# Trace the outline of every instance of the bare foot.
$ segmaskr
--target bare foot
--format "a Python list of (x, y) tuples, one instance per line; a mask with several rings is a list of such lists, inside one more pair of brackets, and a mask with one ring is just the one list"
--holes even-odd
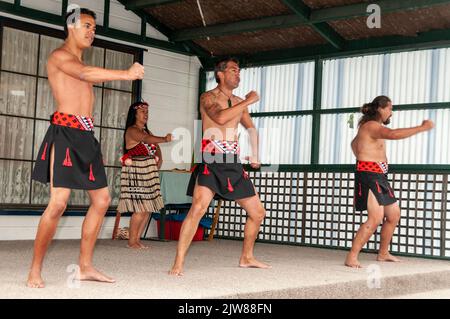
[(128, 243), (127, 246), (128, 248), (133, 249), (141, 249), (142, 247), (137, 243), (131, 243), (133, 244)]
[(184, 275), (183, 271), (182, 266), (180, 266), (174, 265), (170, 271), (168, 273), (169, 275), (178, 276), (182, 276)]
[(92, 267), (88, 267), (81, 270), (77, 279), (81, 281), (96, 281), (110, 283), (114, 283), (115, 279), (109, 277), (96, 270), (96, 269)]
[(377, 261), (386, 262), (400, 262), (402, 261), (398, 258), (394, 256), (389, 253), (385, 254), (378, 254), (377, 259)]
[(138, 242), (138, 246), (139, 245), (141, 249), (149, 249), (150, 247), (143, 244), (141, 243), (143, 242)]
[(349, 253), (345, 261), (345, 265), (352, 268), (362, 268), (362, 267), (357, 258), (357, 256), (352, 255), (354, 254)]
[(239, 263), (239, 267), (244, 268), (256, 268), (269, 269), (273, 267), (269, 265), (259, 261), (252, 257), (253, 258), (241, 258)]
[(44, 282), (40, 274), (40, 272), (36, 272), (30, 271), (27, 282), (27, 287), (32, 288), (44, 288), (45, 286)]

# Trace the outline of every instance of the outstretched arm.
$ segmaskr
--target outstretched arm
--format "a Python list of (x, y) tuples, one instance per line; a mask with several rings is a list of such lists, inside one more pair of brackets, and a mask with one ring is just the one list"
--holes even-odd
[(395, 140), (404, 139), (419, 133), (424, 132), (430, 130), (434, 127), (434, 123), (429, 120), (424, 120), (420, 126), (413, 127), (409, 128), (390, 129), (376, 122), (372, 121), (367, 124), (369, 132), (372, 138), (377, 139), (382, 139)]
[(63, 72), (77, 79), (92, 83), (96, 83), (117, 80), (131, 80), (142, 79), (144, 74), (144, 67), (138, 63), (134, 63), (128, 70), (114, 70), (91, 66), (83, 64), (77, 57), (62, 49), (58, 49), (53, 52), (49, 58), (49, 63), (53, 64)]
[(127, 134), (129, 138), (135, 141), (143, 142), (149, 144), (155, 144), (169, 142), (172, 140), (172, 135), (168, 134), (164, 137), (160, 137), (149, 134), (143, 132), (137, 128), (133, 127), (129, 127), (127, 131)]

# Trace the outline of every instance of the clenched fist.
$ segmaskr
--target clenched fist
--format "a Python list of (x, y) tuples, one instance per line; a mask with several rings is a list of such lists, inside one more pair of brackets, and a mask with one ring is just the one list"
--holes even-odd
[(424, 120), (421, 125), (425, 132), (426, 131), (431, 130), (433, 127), (434, 129), (434, 123), (430, 120)]
[(245, 96), (245, 100), (250, 104), (251, 104), (255, 103), (259, 101), (259, 96), (257, 92), (255, 91), (251, 91)]
[(173, 138), (172, 136), (173, 135), (169, 133), (169, 135), (168, 133), (165, 137), (165, 141), (167, 142), (171, 142)]
[(128, 72), (129, 80), (139, 80), (143, 79), (144, 75), (144, 67), (140, 64), (136, 62), (126, 71)]
[(253, 156), (247, 156), (246, 155), (245, 160), (249, 161), (250, 166), (254, 169), (256, 169), (260, 168), (261, 164), (257, 158)]

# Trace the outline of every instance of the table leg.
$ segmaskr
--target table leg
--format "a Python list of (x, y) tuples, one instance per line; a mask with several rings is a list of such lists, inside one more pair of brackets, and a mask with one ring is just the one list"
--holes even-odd
[(213, 238), (217, 223), (218, 223), (219, 214), (221, 206), (223, 201), (220, 199), (219, 201), (218, 199), (218, 204), (215, 210), (213, 220), (212, 226), (208, 237), (208, 241), (211, 241)]
[(120, 221), (121, 214), (117, 211), (116, 214), (115, 222), (113, 230), (112, 237), (113, 241), (115, 239), (117, 234), (118, 228)]
[(160, 226), (159, 239), (161, 240), (165, 240), (165, 221), (166, 209), (164, 206), (160, 211)]
[(143, 240), (147, 239), (146, 238), (147, 233), (151, 222), (152, 220), (153, 213), (154, 212), (150, 213), (147, 223), (145, 231), (141, 238)]

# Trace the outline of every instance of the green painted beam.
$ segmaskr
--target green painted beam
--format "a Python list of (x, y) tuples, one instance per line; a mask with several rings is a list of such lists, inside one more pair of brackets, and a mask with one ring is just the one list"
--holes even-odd
[[(192, 55), (193, 53), (188, 51), (184, 46), (178, 43), (173, 43), (147, 37), (144, 40), (139, 34), (135, 34), (111, 28), (106, 29), (102, 26), (97, 26), (97, 30), (96, 34), (99, 35), (110, 38), (147, 46), (182, 54), (187, 55)], [(14, 4), (7, 3), (3, 1), (0, 1), (0, 11), (35, 20), (56, 25), (63, 26), (63, 22), (61, 16), (38, 10), (25, 7), (16, 8)]]
[(147, 21), (145, 17), (141, 17), (141, 36), (144, 40), (145, 39), (147, 30)]
[(404, 11), (421, 9), (444, 4), (450, 4), (450, 0), (398, 0), (394, 1), (390, 0), (382, 0), (380, 1), (374, 1), (342, 6), (313, 10), (310, 17), (311, 21), (318, 22), (334, 21), (336, 20), (353, 18), (363, 16), (367, 16), (371, 13), (366, 11), (369, 4), (375, 4), (380, 6), (381, 14), (391, 13), (398, 11)]
[(32, 19), (51, 24), (62, 25), (62, 20), (61, 16), (29, 8), (17, 6), (13, 4), (2, 1), (0, 1), (0, 11), (3, 12), (16, 15), (23, 17)]
[[(311, 164), (313, 165), (305, 164), (298, 165), (292, 164), (281, 164), (276, 166), (278, 172), (334, 172), (338, 173), (343, 172), (355, 172), (355, 165), (351, 164)], [(389, 164), (389, 174), (396, 173), (418, 173), (441, 174), (450, 174), (450, 165), (439, 164), (435, 165), (401, 164)], [(262, 164), (262, 169), (254, 169), (249, 165), (244, 165), (246, 170), (251, 171), (267, 170), (271, 166), (267, 164)], [(349, 152), (351, 152), (350, 145), (349, 146)]]
[[(330, 26), (326, 22), (316, 23), (311, 24), (311, 27), (330, 43), (338, 49), (343, 49), (345, 45), (345, 39), (340, 35)], [(310, 21), (311, 9), (307, 6), (301, 1), (297, 0), (282, 0), (283, 3), (293, 11), (301, 18), (305, 19), (306, 22)]]
[[(401, 52), (424, 49), (429, 49), (450, 47), (450, 29), (443, 29), (419, 33), (416, 37), (402, 36), (390, 36), (348, 41), (345, 50), (340, 51), (331, 45), (325, 45), (278, 50), (261, 52), (251, 55), (235, 55), (240, 61), (241, 67), (251, 67), (255, 66), (291, 63), (314, 60), (318, 56), (324, 59), (356, 56), (397, 52)], [(209, 61), (205, 68), (208, 70), (212, 70), (215, 62), (221, 57), (216, 57)]]
[(187, 51), (184, 46), (178, 44), (152, 38), (148, 37), (143, 38), (140, 34), (135, 34), (127, 32), (120, 30), (109, 28), (106, 31), (102, 26), (98, 26), (97, 29), (96, 34), (99, 35), (124, 41), (156, 48), (186, 55), (192, 55), (192, 52)]
[(335, 47), (338, 49), (344, 49), (346, 40), (340, 35), (329, 25), (325, 22), (320, 23), (311, 25), (313, 29), (317, 32), (325, 39)]
[(117, 0), (123, 5), (124, 5), (127, 10), (131, 10), (134, 13), (139, 16), (141, 16), (145, 14), (147, 18), (147, 22), (153, 27), (167, 37), (169, 37), (170, 36), (172, 31), (156, 19), (149, 15), (144, 11), (141, 10), (127, 9), (126, 6), (129, 1), (125, 0)]
[[(346, 19), (370, 15), (367, 11), (368, 3), (355, 4), (322, 9), (312, 10), (307, 21), (297, 15), (285, 15), (255, 19), (195, 28), (174, 31), (170, 39), (174, 41), (180, 41), (191, 40), (209, 37), (218, 37), (227, 35), (238, 34), (245, 32), (252, 32), (260, 30), (288, 28), (303, 25), (310, 25), (316, 23)], [(395, 1), (389, 0), (371, 2), (379, 5), (383, 14), (393, 12), (420, 9), (445, 4), (450, 4), (450, 0), (399, 0)]]
[(104, 11), (103, 26), (105, 30), (108, 30), (109, 26), (109, 22), (110, 4), (110, 0), (105, 0), (104, 3)]
[(148, 8), (177, 2), (180, 2), (180, 0), (127, 0), (126, 3), (125, 8), (128, 10), (134, 10)]
[(68, 4), (68, 0), (63, 0), (62, 3), (61, 12), (61, 16), (64, 17), (67, 11)]
[[(334, 108), (310, 110), (294, 111), (261, 112), (251, 113), (249, 114), (253, 117), (271, 117), (278, 116), (276, 117), (299, 116), (304, 116), (316, 114), (322, 115), (327, 114), (334, 114), (357, 113), (361, 112), (359, 107), (347, 107), (345, 108)], [(450, 109), (450, 102), (443, 102), (439, 103), (429, 103), (409, 104), (393, 105), (394, 111), (401, 111), (424, 110), (431, 110)]]
[(301, 18), (296, 15), (285, 15), (279, 16), (241, 21), (232, 23), (220, 24), (205, 27), (201, 27), (176, 31), (174, 31), (171, 40), (176, 41), (181, 41), (205, 38), (208, 37), (216, 37), (235, 34), (240, 34), (246, 32), (252, 32), (267, 29), (288, 28), (304, 24), (308, 24)]
[[(171, 39), (173, 31), (145, 11), (141, 9), (129, 9), (134, 13), (142, 18), (146, 17), (145, 18), (146, 22), (150, 24), (154, 28), (160, 32), (172, 41)], [(181, 46), (188, 52), (193, 55), (203, 58), (210, 58), (211, 54), (200, 46), (192, 41), (179, 41)], [(117, 0), (126, 8), (128, 2), (130, 1), (125, 0)], [(142, 33), (142, 27), (141, 30)]]
[[(323, 61), (319, 58), (315, 59), (314, 81), (313, 104), (313, 110), (317, 111), (321, 109), (322, 101), (322, 87), (323, 65)], [(320, 136), (320, 132), (321, 118), (319, 113), (313, 113), (312, 126), (311, 149), (311, 164), (319, 164), (319, 154)]]

